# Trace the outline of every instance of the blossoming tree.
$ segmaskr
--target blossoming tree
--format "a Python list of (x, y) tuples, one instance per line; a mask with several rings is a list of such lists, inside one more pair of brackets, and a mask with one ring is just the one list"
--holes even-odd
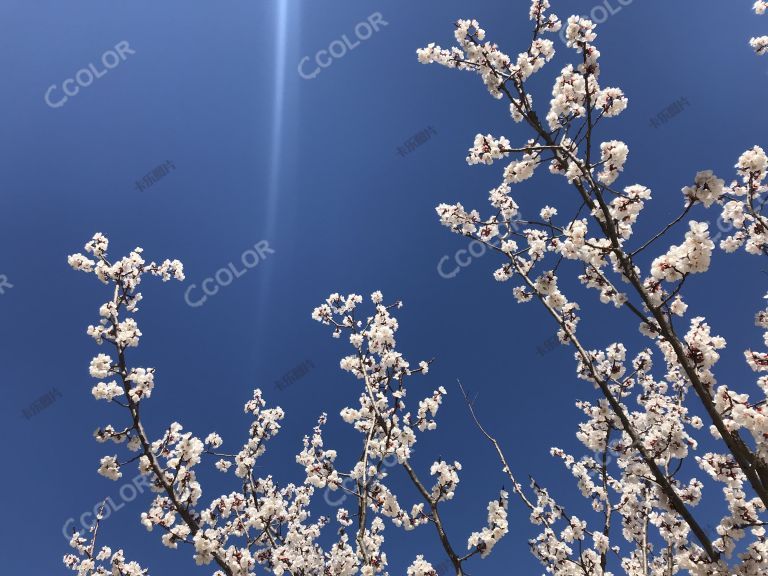
[[(440, 511), (454, 496), (461, 464), (436, 460), (429, 470), (431, 484), (409, 461), (419, 433), (437, 428), (435, 418), (446, 390), (441, 387), (419, 402), (415, 411), (406, 410), (407, 379), (428, 372), (429, 362), (422, 361), (414, 369), (396, 349), (397, 322), (390, 312), (400, 304), (384, 305), (381, 292), (370, 296), (376, 313), (364, 319), (356, 317), (363, 297), (332, 295), (313, 312), (313, 319), (333, 327), (333, 336), (346, 335), (354, 351), (341, 360), (341, 367), (361, 381), (359, 407), (342, 409), (341, 417), (362, 435), (362, 454), (352, 470), (344, 471), (335, 464), (337, 452), (323, 447), (322, 427), (327, 417), (323, 414), (295, 460), (305, 468), (303, 481), (281, 487), (272, 476), (258, 477), (256, 463), (279, 430), (284, 414), (279, 407), (269, 409), (259, 389), (244, 406), (253, 419), (245, 443), (234, 453), (221, 452), (222, 438), (214, 432), (201, 440), (174, 421), (158, 438), (153, 438), (141, 422), (142, 409), (154, 389), (154, 369), (129, 365), (128, 350), (139, 345), (141, 333), (133, 316), (143, 296), (137, 290), (145, 274), (183, 280), (183, 266), (178, 260), (146, 264), (140, 247), (114, 263), (107, 258), (108, 239), (98, 233), (84, 247), (96, 260), (79, 253), (68, 257), (71, 266), (113, 286), (112, 299), (100, 307), (100, 322), (87, 328), (97, 343), (112, 346), (112, 354), (99, 353), (90, 363), (90, 375), (99, 380), (92, 391), (95, 398), (115, 404), (125, 410), (125, 422), (116, 427), (110, 424), (95, 431), (97, 441), (126, 445), (126, 456), (104, 455), (98, 472), (113, 481), (119, 479), (125, 466), (137, 460), (140, 472), (151, 476), (156, 496), (141, 521), (148, 530), (160, 530), (165, 546), (193, 545), (196, 563), (218, 565), (215, 575), (254, 575), (258, 566), (273, 574), (314, 575), (386, 574), (387, 554), (383, 549), (385, 520), (406, 531), (431, 523), (457, 574), (472, 556), (486, 556), (507, 530), (506, 511), (507, 495), (503, 492), (488, 505), (488, 526), (470, 534), (463, 550), (445, 533)], [(126, 562), (122, 549), (114, 553), (109, 547), (96, 547), (98, 522), (87, 536), (74, 531), (70, 543), (76, 552), (63, 558), (66, 564), (81, 575), (110, 573), (131, 576), (147, 574), (136, 562)], [(337, 509), (338, 540), (325, 550), (317, 541), (329, 519), (312, 516), (310, 509), (316, 489), (346, 490), (355, 499), (356, 510)], [(206, 459), (213, 459), (215, 467), (224, 474), (234, 473), (239, 490), (215, 498), (206, 506), (201, 506), (202, 489), (195, 470)], [(396, 458), (420, 496), (420, 501), (404, 507), (387, 484), (386, 458)], [(409, 575), (424, 576), (437, 574), (421, 555), (410, 566)]]
[[(768, 218), (764, 212), (768, 157), (758, 145), (745, 151), (735, 164), (737, 179), (728, 185), (709, 170), (700, 171), (682, 191), (680, 215), (655, 233), (638, 240), (634, 229), (652, 194), (643, 184), (617, 185), (628, 158), (629, 146), (618, 140), (599, 141), (598, 126), (625, 111), (629, 102), (620, 88), (602, 86), (594, 23), (572, 15), (566, 23), (566, 39), (579, 58), (558, 73), (546, 111), (538, 114), (528, 81), (555, 55), (550, 35), (564, 26), (545, 0), (532, 0), (529, 14), (533, 29), (531, 41), (515, 59), (500, 51), (475, 20), (458, 21), (454, 32), (457, 45), (447, 50), (432, 43), (418, 52), (419, 61), (478, 73), (493, 98), (507, 101), (512, 119), (530, 129), (531, 137), (516, 147), (505, 136), (478, 135), (469, 151), (468, 163), (491, 165), (508, 158), (500, 185), (490, 191), (490, 215), (443, 203), (436, 209), (444, 225), (498, 253), (501, 264), (494, 274), (498, 282), (514, 281), (513, 296), (521, 303), (536, 301), (558, 327), (559, 340), (574, 351), (577, 377), (594, 385), (596, 398), (576, 404), (585, 416), (576, 434), (587, 455), (574, 456), (553, 448), (595, 513), (591, 518), (579, 519), (538, 483), (520, 484), (503, 449), (467, 403), (477, 425), (499, 455), (488, 467), (505, 476), (539, 532), (529, 546), (548, 572), (560, 576), (624, 574), (638, 576), (678, 574), (754, 576), (768, 574), (768, 513), (768, 375), (758, 376), (756, 389), (735, 389), (716, 381), (715, 371), (726, 344), (700, 315), (689, 314), (685, 287), (708, 270), (715, 246), (707, 224), (690, 218), (693, 212), (717, 209), (735, 231), (718, 244), (723, 251), (768, 255)], [(253, 418), (243, 445), (233, 452), (222, 451), (223, 439), (214, 432), (201, 440), (174, 421), (159, 436), (147, 430), (141, 418), (154, 387), (154, 369), (130, 365), (130, 353), (142, 336), (134, 317), (142, 296), (138, 289), (144, 275), (184, 279), (180, 261), (145, 262), (140, 247), (118, 261), (108, 259), (108, 240), (99, 233), (68, 263), (111, 287), (112, 298), (100, 307), (100, 323), (88, 327), (88, 334), (111, 349), (90, 361), (94, 397), (122, 408), (124, 421), (97, 429), (96, 440), (125, 446), (121, 453), (103, 456), (98, 472), (115, 480), (131, 462), (151, 477), (155, 496), (141, 520), (147, 529), (159, 531), (166, 547), (190, 546), (198, 564), (212, 565), (215, 575), (368, 575), (388, 573), (383, 533), (388, 526), (409, 531), (428, 524), (458, 575), (490, 553), (507, 531), (508, 494), (503, 491), (487, 505), (487, 525), (467, 534), (449, 534), (440, 516), (459, 484), (461, 464), (437, 459), (429, 468), (430, 481), (411, 459), (419, 434), (436, 429), (436, 415), (447, 391), (441, 387), (409, 409), (406, 400), (410, 378), (428, 373), (429, 361), (410, 364), (396, 348), (397, 320), (379, 292), (371, 294), (372, 315), (361, 314), (362, 296), (332, 294), (312, 315), (353, 347), (339, 365), (360, 382), (358, 405), (342, 409), (340, 416), (360, 434), (360, 457), (350, 470), (338, 466), (336, 451), (325, 447), (323, 414), (295, 460), (305, 469), (301, 482), (283, 485), (271, 476), (259, 476), (257, 465), (285, 415), (256, 389), (244, 410)], [(629, 313), (648, 346), (631, 352), (621, 341), (594, 350), (578, 331), (582, 308), (559, 280), (572, 269), (589, 297)], [(511, 191), (543, 165), (569, 183), (574, 217), (561, 218), (562, 207), (543, 205), (537, 220), (522, 220)], [(142, 575), (148, 571), (97, 541), (98, 521), (89, 534), (73, 533), (65, 564), (80, 574)], [(317, 489), (348, 490), (355, 506), (337, 511), (334, 542), (324, 546), (320, 535), (331, 520), (311, 513)], [(233, 478), (233, 491), (205, 502), (196, 469), (206, 461)], [(391, 488), (384, 459), (396, 458), (420, 498), (408, 503)], [(768, 352), (745, 350), (743, 358), (757, 374), (768, 372)], [(408, 576), (436, 576), (437, 571), (422, 555), (408, 567)], [(705, 494), (725, 511), (713, 521), (699, 512)], [(768, 347), (768, 307), (755, 315)], [(698, 445), (706, 429), (716, 450), (703, 452)], [(756, 52), (765, 53), (768, 40), (752, 40)], [(767, 3), (758, 0), (754, 10), (763, 13)]]
[[(570, 515), (541, 488), (534, 484), (535, 504), (515, 482), (515, 491), (531, 510), (531, 520), (543, 528), (531, 549), (549, 571), (555, 574), (605, 574), (610, 563), (628, 574), (669, 574), (684, 570), (694, 574), (760, 574), (768, 571), (768, 545), (763, 534), (768, 497), (767, 420), (763, 413), (768, 378), (758, 377), (759, 400), (725, 385), (717, 386), (713, 371), (726, 341), (712, 333), (703, 316), (688, 317), (683, 288), (690, 277), (707, 271), (714, 246), (706, 223), (686, 219), (696, 206), (721, 206), (723, 221), (734, 224), (735, 232), (719, 243), (727, 253), (743, 247), (751, 254), (768, 254), (768, 229), (763, 212), (768, 157), (758, 145), (745, 152), (735, 165), (739, 179), (727, 186), (709, 170), (696, 174), (692, 184), (683, 188), (681, 214), (652, 237), (636, 240), (633, 229), (652, 192), (640, 183), (615, 188), (628, 158), (628, 145), (618, 140), (598, 142), (597, 126), (627, 109), (628, 100), (619, 88), (599, 86), (600, 68), (594, 23), (580, 17), (567, 19), (566, 42), (581, 56), (577, 66), (567, 65), (556, 78), (547, 112), (540, 118), (527, 83), (554, 55), (553, 42), (544, 36), (561, 28), (560, 19), (548, 13), (548, 0), (534, 0), (529, 11), (535, 28), (529, 47), (514, 60), (488, 41), (477, 21), (458, 21), (455, 31), (457, 46), (447, 50), (431, 44), (418, 52), (419, 61), (479, 73), (492, 97), (507, 100), (513, 121), (527, 125), (533, 136), (517, 148), (505, 137), (478, 134), (467, 158), (468, 163), (490, 165), (508, 157), (516, 157), (505, 166), (502, 183), (489, 193), (493, 214), (484, 218), (458, 204), (437, 207), (442, 223), (454, 231), (482, 242), (499, 254), (503, 263), (494, 274), (497, 281), (517, 281), (513, 293), (518, 302), (538, 301), (559, 327), (559, 340), (575, 350), (578, 377), (594, 384), (602, 396), (595, 401), (578, 403), (586, 418), (576, 435), (592, 455), (577, 459), (556, 448), (552, 451), (577, 478), (580, 490), (602, 517), (597, 526)], [(598, 291), (600, 302), (630, 311), (650, 346), (631, 354), (620, 341), (595, 351), (577, 334), (580, 304), (560, 290), (558, 273), (576, 263), (578, 279), (585, 288)], [(511, 187), (530, 178), (543, 163), (553, 175), (563, 175), (574, 191), (577, 209), (574, 218), (559, 218), (557, 207), (543, 206), (538, 220), (520, 222)], [(721, 485), (728, 511), (710, 534), (694, 510), (703, 498), (703, 483), (695, 477), (696, 468)], [(706, 423), (688, 409), (694, 405), (703, 409), (710, 432), (719, 442), (720, 451), (697, 454), (697, 433)], [(747, 350), (744, 358), (756, 373), (768, 370), (768, 354)], [(681, 243), (659, 249), (660, 243), (683, 226), (687, 229)], [(768, 329), (768, 309), (757, 314), (757, 325)], [(661, 366), (655, 372), (651, 345), (660, 354)], [(693, 453), (697, 466), (682, 466)], [(765, 2), (757, 2), (755, 10), (764, 12)], [(609, 467), (608, 451), (618, 456)], [(738, 560), (731, 559), (738, 546)]]

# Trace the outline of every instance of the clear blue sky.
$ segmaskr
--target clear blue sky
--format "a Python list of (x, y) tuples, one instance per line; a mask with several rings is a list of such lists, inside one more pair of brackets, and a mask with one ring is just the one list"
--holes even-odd
[[(520, 143), (528, 134), (509, 120), (506, 104), (491, 99), (476, 76), (417, 64), (414, 50), (432, 40), (448, 46), (456, 18), (477, 18), (505, 51), (517, 54), (528, 37), (527, 2), (289, 0), (124, 2), (3, 0), (0, 4), (0, 247), (0, 272), (13, 287), (0, 294), (0, 431), (4, 440), (0, 491), (4, 506), (0, 532), (0, 570), (5, 574), (55, 574), (67, 549), (61, 526), (109, 495), (117, 502), (119, 486), (95, 474), (99, 458), (111, 448), (96, 444), (91, 435), (96, 426), (120, 422), (116, 412), (91, 398), (87, 363), (99, 350), (84, 332), (108, 294), (95, 280), (69, 270), (65, 260), (98, 230), (110, 236), (113, 256), (141, 244), (148, 258), (180, 258), (186, 266), (185, 284), (147, 282), (139, 323), (145, 335), (135, 362), (157, 367), (157, 389), (145, 412), (154, 434), (174, 419), (202, 436), (216, 429), (231, 448), (244, 437), (248, 421), (237, 414), (255, 386), (288, 412), (284, 433), (274, 442), (263, 463), (285, 482), (301, 478), (293, 457), (321, 411), (331, 414), (327, 443), (355, 455), (360, 440), (336, 415), (358, 397), (356, 382), (337, 368), (345, 346), (309, 318), (312, 308), (332, 291), (368, 293), (376, 289), (406, 302), (399, 314), (401, 350), (413, 361), (436, 357), (428, 378), (420, 381), (424, 394), (443, 384), (450, 392), (438, 429), (417, 446), (417, 463), (425, 470), (438, 455), (463, 462), (466, 471), (446, 523), (458, 542), (485, 524), (485, 506), (504, 483), (490, 449), (473, 429), (454, 382), (458, 377), (474, 393), (480, 416), (505, 445), (520, 477), (533, 474), (567, 504), (580, 505), (574, 485), (548, 453), (550, 445), (572, 448), (578, 415), (572, 403), (594, 393), (576, 380), (570, 353), (560, 348), (542, 356), (536, 350), (555, 330), (536, 305), (516, 306), (507, 286), (493, 282), (494, 256), (482, 256), (449, 280), (438, 275), (437, 263), (466, 245), (438, 224), (433, 207), (443, 200), (485, 209), (488, 189), (501, 179), (498, 169), (467, 166), (463, 160), (476, 132), (502, 133)], [(621, 86), (630, 98), (630, 108), (620, 119), (603, 124), (602, 139), (623, 138), (631, 149), (623, 184), (639, 182), (653, 188), (655, 200), (645, 214), (645, 230), (655, 230), (681, 207), (681, 190), (699, 169), (712, 168), (729, 181), (737, 155), (754, 144), (766, 145), (768, 60), (754, 57), (746, 42), (768, 28), (768, 20), (750, 12), (751, 1), (635, 0), (598, 28), (604, 85)], [(750, 322), (768, 282), (757, 259), (717, 257), (709, 279), (694, 284), (691, 299), (736, 349), (760, 342)], [(170, 551), (137, 523), (147, 497), (129, 503), (104, 524), (102, 543), (121, 547), (155, 574), (207, 574), (211, 569), (194, 567), (190, 551)], [(525, 543), (534, 534), (520, 505), (510, 502), (511, 533), (488, 561), (471, 566), (472, 574), (491, 574), (512, 564), (523, 574), (540, 572)], [(227, 265), (262, 240), (275, 252), (197, 308), (185, 304), (184, 291)], [(299, 76), (298, 65), (330, 45), (378, 11), (380, 30), (309, 80)], [(54, 102), (61, 102), (61, 83), (100, 57), (121, 42), (129, 43), (122, 62), (55, 109), (45, 104), (45, 92), (55, 83)], [(401, 574), (418, 550), (438, 564), (443, 557), (430, 527), (407, 535), (389, 526), (391, 574)], [(603, 308), (581, 327), (591, 347), (605, 346), (618, 338), (637, 344), (636, 328), (619, 329), (626, 314)], [(537, 210), (560, 182), (538, 177), (521, 188), (520, 205)], [(540, 102), (547, 102), (552, 78), (570, 55), (564, 48), (536, 83)], [(315, 367), (294, 385), (278, 391), (273, 383), (308, 358)], [(690, 103), (677, 117), (655, 129), (649, 119), (681, 97)], [(176, 167), (151, 187), (138, 191), (135, 182), (167, 160)], [(62, 396), (28, 421), (22, 411), (55, 386)], [(437, 132), (405, 158), (396, 148), (429, 125)], [(556, 13), (589, 12), (597, 0), (553, 0)], [(725, 365), (740, 381), (749, 377), (739, 358)], [(721, 290), (728, 288), (739, 305), (729, 313)], [(208, 496), (233, 487), (215, 479)], [(751, 269), (736, 282), (730, 271), (738, 265)]]

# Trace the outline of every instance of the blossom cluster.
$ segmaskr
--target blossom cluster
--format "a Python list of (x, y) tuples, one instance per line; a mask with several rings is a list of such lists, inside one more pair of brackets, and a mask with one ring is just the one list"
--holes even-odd
[(735, 231), (720, 242), (720, 247), (727, 252), (734, 252), (743, 246), (746, 252), (757, 255), (768, 254), (768, 221), (763, 211), (768, 185), (765, 178), (768, 174), (768, 156), (761, 147), (755, 146), (742, 154), (735, 166), (739, 179), (734, 181), (725, 189), (721, 199), (722, 209), (721, 217), (724, 222), (732, 224)]
[[(328, 416), (321, 415), (311, 436), (306, 436), (296, 461), (305, 471), (301, 482), (283, 484), (271, 475), (258, 475), (270, 441), (280, 432), (285, 413), (280, 407), (269, 407), (259, 388), (243, 408), (251, 422), (245, 442), (233, 452), (221, 452), (224, 439), (214, 431), (200, 438), (174, 421), (154, 440), (143, 425), (138, 407), (150, 398), (155, 385), (155, 369), (129, 366), (129, 350), (139, 345), (141, 332), (134, 316), (142, 294), (137, 291), (144, 274), (183, 280), (183, 267), (177, 260), (146, 264), (139, 247), (114, 264), (107, 259), (107, 238), (97, 233), (85, 248), (96, 260), (78, 253), (68, 258), (72, 268), (97, 275), (102, 282), (113, 285), (112, 299), (100, 307), (100, 323), (87, 329), (98, 344), (112, 346), (111, 353), (100, 353), (90, 361), (89, 374), (99, 381), (93, 388), (92, 395), (127, 410), (127, 426), (101, 426), (94, 434), (97, 441), (125, 445), (128, 454), (103, 455), (98, 470), (104, 477), (117, 481), (128, 464), (137, 461), (139, 472), (150, 476), (155, 495), (140, 522), (149, 531), (159, 531), (165, 547), (190, 546), (199, 565), (216, 564), (215, 576), (252, 576), (260, 569), (275, 574), (332, 574), (341, 576), (386, 574), (389, 559), (383, 545), (386, 522), (405, 531), (429, 524), (441, 526), (441, 506), (455, 497), (462, 465), (437, 459), (428, 470), (435, 480), (431, 489), (425, 488), (411, 456), (419, 434), (437, 429), (436, 417), (447, 391), (441, 386), (418, 401), (413, 411), (406, 408), (407, 384), (412, 376), (429, 372), (428, 360), (412, 366), (396, 348), (397, 320), (392, 312), (402, 304), (385, 305), (380, 291), (370, 295), (376, 313), (363, 320), (355, 316), (364, 299), (358, 295), (332, 295), (311, 314), (315, 320), (333, 327), (334, 336), (346, 335), (353, 352), (342, 358), (339, 365), (362, 383), (358, 406), (342, 408), (340, 417), (362, 435), (363, 456), (349, 469), (340, 468), (337, 451), (326, 447), (322, 432)], [(507, 532), (505, 507), (500, 502), (489, 506), (489, 526), (467, 536), (467, 554), (456, 553), (441, 527), (438, 536), (454, 566), (460, 566), (476, 554), (485, 557), (496, 542)], [(124, 562), (122, 550), (113, 555), (107, 547), (94, 556), (94, 547), (75, 532), (72, 543), (78, 554), (65, 557), (65, 564), (83, 576), (106, 571), (98, 562), (111, 562), (112, 573), (136, 576), (146, 573), (137, 565)], [(357, 502), (354, 512), (341, 508), (337, 511), (338, 539), (327, 549), (318, 540), (331, 519), (312, 515), (313, 496), (317, 489), (348, 490)], [(206, 461), (221, 473), (234, 475), (236, 489), (204, 503), (199, 467)], [(403, 505), (389, 481), (385, 460), (396, 459), (420, 496), (416, 502)], [(419, 555), (412, 563), (407, 574), (437, 575), (429, 562)]]
[[(768, 35), (764, 36), (750, 38), (750, 45), (759, 56), (768, 53)], [(763, 16), (768, 8), (768, 2), (765, 0), (756, 0), (753, 6), (755, 13)]]

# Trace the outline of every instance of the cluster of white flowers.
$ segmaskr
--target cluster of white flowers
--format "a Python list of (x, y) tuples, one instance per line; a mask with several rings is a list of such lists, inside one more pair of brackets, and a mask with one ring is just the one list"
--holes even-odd
[(601, 161), (603, 164), (603, 170), (598, 174), (598, 178), (603, 184), (610, 185), (616, 180), (623, 169), (627, 159), (629, 151), (628, 147), (623, 142), (615, 141), (605, 142), (601, 144)]
[[(535, 2), (530, 11), (530, 19), (535, 22), (536, 32), (530, 45), (526, 51), (520, 53), (515, 61), (499, 50), (495, 44), (484, 42), (485, 32), (476, 20), (458, 20), (454, 35), (458, 45), (447, 50), (433, 43), (417, 51), (418, 60), (423, 63), (437, 63), (452, 68), (477, 72), (482, 78), (491, 95), (498, 99), (504, 97), (506, 88), (505, 84), (509, 79), (516, 83), (522, 83), (539, 70), (553, 57), (555, 52), (552, 40), (539, 37), (540, 32), (557, 32), (563, 24), (553, 15), (547, 15), (548, 2)], [(513, 112), (513, 116), (525, 116), (531, 101), (523, 95), (517, 103), (517, 112)]]
[[(748, 394), (735, 392), (726, 385), (720, 385), (713, 393), (715, 407), (723, 416), (728, 431), (744, 430), (749, 434), (755, 445), (755, 452), (760, 458), (768, 460), (768, 415), (765, 411), (765, 405), (768, 400), (768, 377), (763, 373), (768, 372), (768, 353), (747, 348), (743, 354), (750, 369), (759, 374), (756, 382), (762, 393), (759, 400), (751, 399)], [(709, 337), (709, 329), (705, 325), (694, 349), (699, 357), (699, 361), (705, 368), (712, 365), (720, 358), (716, 350), (726, 347), (724, 339)], [(755, 314), (755, 324), (763, 330), (763, 344), (768, 347), (768, 307)], [(759, 512), (763, 512), (766, 506), (756, 498), (752, 505)], [(740, 484), (746, 479), (741, 473), (736, 478)], [(708, 473), (712, 474), (712, 461), (710, 457)], [(714, 377), (710, 377), (711, 384), (715, 384)], [(750, 513), (750, 517), (757, 517), (755, 513)], [(693, 327), (689, 335), (695, 331)]]
[(449, 500), (453, 498), (455, 494), (455, 489), (459, 482), (459, 478), (458, 473), (461, 469), (461, 464), (456, 462), (452, 465), (444, 461), (438, 461), (432, 464), (430, 471), (431, 475), (436, 476), (437, 480), (431, 491), (431, 496), (434, 501)]
[(768, 185), (766, 178), (768, 171), (768, 156), (761, 147), (755, 146), (741, 155), (735, 167), (741, 180), (734, 180), (726, 190), (720, 201), (722, 208), (721, 218), (723, 222), (731, 224), (735, 231), (720, 242), (720, 248), (727, 252), (734, 252), (743, 246), (746, 252), (757, 255), (768, 254), (768, 219), (763, 213)]
[(496, 139), (490, 134), (487, 135), (477, 134), (472, 148), (470, 148), (467, 159), (468, 165), (481, 164), (491, 165), (494, 161), (508, 156), (510, 152), (510, 141), (503, 137)]
[(570, 16), (567, 22), (566, 35), (567, 45), (580, 51), (584, 50), (596, 39), (595, 24), (588, 19), (576, 16)]
[(697, 201), (702, 203), (708, 209), (713, 203), (719, 201), (724, 192), (724, 180), (717, 178), (710, 169), (696, 173), (694, 186), (687, 186), (682, 189), (683, 194), (693, 202)]
[(437, 572), (428, 561), (424, 560), (423, 556), (419, 555), (413, 563), (409, 567), (407, 570), (407, 576), (438, 576)]
[(488, 524), (479, 532), (472, 533), (468, 540), (468, 549), (472, 550), (476, 549), (480, 552), (482, 557), (489, 555), (493, 548), (499, 541), (502, 537), (508, 533), (507, 509), (508, 503), (508, 492), (502, 491), (498, 499), (491, 501), (488, 505)]
[(689, 230), (686, 234), (683, 244), (670, 247), (667, 253), (655, 259), (651, 267), (651, 274), (655, 279), (672, 282), (684, 279), (689, 274), (706, 272), (710, 265), (712, 252), (714, 248), (714, 244), (709, 236), (708, 224), (694, 221), (689, 221)]
[[(430, 492), (420, 489), (427, 502), (414, 505), (409, 512), (403, 509), (389, 487), (385, 483), (386, 475), (381, 464), (384, 458), (392, 457), (405, 466), (411, 479), (419, 486), (423, 485), (409, 462), (417, 438), (416, 431), (434, 430), (437, 425), (435, 417), (447, 391), (442, 387), (420, 401), (415, 416), (406, 410), (404, 379), (416, 372), (426, 373), (430, 363), (421, 361), (415, 370), (395, 349), (398, 324), (389, 311), (400, 304), (383, 306), (381, 294), (377, 292), (370, 298), (376, 306), (376, 314), (363, 320), (356, 319), (355, 310), (363, 300), (361, 296), (333, 294), (313, 312), (313, 319), (333, 327), (335, 336), (346, 331), (356, 353), (342, 359), (341, 368), (351, 372), (365, 384), (365, 390), (360, 396), (360, 406), (344, 408), (341, 413), (342, 418), (366, 436), (364, 456), (350, 473), (339, 473), (333, 468), (336, 452), (323, 450), (318, 430), (312, 440), (307, 439), (301, 461), (317, 485), (337, 489), (346, 475), (356, 481), (358, 498), (368, 501), (368, 506), (376, 513), (391, 518), (394, 524), (408, 530), (429, 522), (440, 522), (438, 507), (444, 502), (453, 499), (459, 481), (460, 463), (434, 462), (430, 470), (436, 481)], [(431, 569), (418, 559), (411, 567), (415, 572)], [(481, 552), (482, 541), (478, 540), (477, 551)], [(496, 531), (494, 538), (503, 535)]]
[[(750, 44), (758, 55), (762, 55), (768, 53), (768, 36), (762, 36), (758, 37), (754, 37), (750, 39)], [(768, 2), (765, 0), (756, 0), (753, 6), (754, 11), (759, 15), (764, 15), (768, 6)]]
[(768, 53), (768, 35), (764, 36), (750, 38), (750, 46), (753, 48), (757, 55), (763, 55)]

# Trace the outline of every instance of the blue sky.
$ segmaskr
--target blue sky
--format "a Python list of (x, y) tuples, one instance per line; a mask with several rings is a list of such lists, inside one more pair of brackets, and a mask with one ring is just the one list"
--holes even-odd
[[(490, 98), (476, 76), (417, 64), (414, 50), (432, 41), (449, 46), (456, 18), (477, 18), (506, 52), (517, 53), (528, 38), (527, 2), (367, 2), (339, 0), (69, 2), (5, 0), (0, 4), (0, 118), (0, 272), (8, 282), (0, 298), (0, 430), (5, 441), (0, 487), (6, 519), (0, 523), (0, 562), (4, 573), (54, 574), (67, 547), (61, 527), (109, 495), (118, 503), (120, 486), (96, 475), (99, 457), (109, 449), (91, 439), (96, 426), (118, 422), (118, 413), (91, 398), (87, 363), (99, 350), (84, 332), (109, 294), (102, 285), (70, 270), (65, 260), (99, 230), (109, 236), (114, 257), (140, 244), (149, 259), (180, 258), (188, 276), (184, 284), (147, 282), (138, 321), (145, 336), (134, 362), (157, 367), (157, 388), (145, 414), (156, 435), (173, 419), (202, 436), (216, 429), (231, 448), (243, 438), (248, 422), (237, 414), (255, 386), (287, 411), (284, 433), (272, 444), (263, 464), (286, 482), (301, 478), (293, 457), (320, 412), (330, 413), (326, 443), (356, 454), (359, 438), (336, 415), (357, 398), (356, 382), (337, 368), (346, 347), (309, 318), (311, 310), (331, 292), (383, 292), (388, 299), (402, 299), (400, 348), (412, 361), (435, 357), (429, 377), (416, 381), (425, 394), (442, 384), (450, 391), (439, 428), (417, 446), (417, 462), (425, 471), (438, 454), (466, 466), (456, 500), (447, 508), (447, 523), (457, 542), (485, 524), (485, 506), (504, 483), (490, 449), (473, 428), (455, 383), (459, 377), (476, 398), (479, 414), (506, 447), (520, 477), (533, 474), (567, 504), (581, 507), (574, 485), (548, 453), (549, 446), (575, 447), (576, 398), (593, 398), (593, 390), (576, 380), (570, 351), (536, 352), (555, 330), (539, 308), (515, 305), (508, 286), (493, 281), (494, 256), (482, 255), (449, 280), (437, 273), (437, 262), (467, 245), (438, 224), (433, 206), (450, 201), (485, 210), (488, 190), (501, 179), (498, 169), (465, 165), (464, 158), (476, 132), (501, 133), (518, 143), (529, 135), (508, 118), (507, 106)], [(746, 42), (768, 25), (750, 11), (751, 2), (634, 0), (598, 27), (603, 84), (623, 87), (631, 102), (627, 113), (601, 127), (601, 139), (625, 139), (631, 152), (622, 182), (651, 186), (655, 200), (644, 214), (644, 231), (656, 230), (683, 205), (680, 190), (701, 169), (712, 168), (729, 182), (738, 154), (755, 144), (765, 145), (768, 60), (755, 58)], [(768, 282), (757, 259), (717, 256), (712, 275), (693, 283), (690, 301), (737, 350), (760, 341), (751, 320)], [(190, 552), (167, 550), (137, 523), (147, 497), (129, 503), (104, 524), (102, 543), (121, 546), (155, 574), (211, 572), (194, 566)], [(534, 533), (521, 506), (510, 503), (511, 533), (489, 560), (471, 567), (476, 575), (514, 564), (523, 574), (539, 571), (525, 544)], [(253, 268), (196, 308), (185, 304), (185, 293), (261, 241), (272, 250)], [(594, 316), (580, 327), (590, 346), (602, 347), (618, 339), (641, 345), (627, 313), (587, 306)], [(121, 62), (55, 109), (45, 103), (46, 90), (62, 82), (125, 41)], [(418, 551), (438, 564), (442, 559), (435, 535), (428, 527), (406, 536), (390, 526), (392, 574), (400, 574)], [(299, 75), (299, 62), (314, 75), (314, 56), (375, 15), (379, 30), (308, 80)], [(559, 181), (539, 176), (520, 188), (519, 203), (532, 212), (566, 189)], [(541, 102), (547, 102), (553, 76), (572, 55), (558, 41), (559, 55), (534, 83)], [(598, 0), (553, 1), (557, 14), (588, 13)], [(689, 103), (678, 116), (655, 128), (650, 119), (681, 97)], [(280, 391), (273, 383), (308, 359), (314, 366), (304, 377)], [(22, 411), (55, 387), (61, 396), (27, 421)], [(135, 183), (166, 161), (175, 166), (165, 177), (142, 191)], [(431, 126), (431, 138), (404, 157), (396, 151), (406, 140)], [(722, 364), (737, 379), (752, 381), (736, 354)], [(208, 495), (230, 488), (214, 475)]]

